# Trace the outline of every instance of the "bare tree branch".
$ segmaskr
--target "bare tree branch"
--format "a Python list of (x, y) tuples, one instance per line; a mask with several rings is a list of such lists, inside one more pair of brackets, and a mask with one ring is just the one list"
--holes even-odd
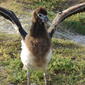
[(52, 24), (48, 30), (48, 34), (49, 32), (51, 39), (58, 25), (67, 18), (73, 15), (81, 12), (85, 12), (85, 3), (80, 3), (82, 4), (78, 4), (69, 8), (65, 10), (60, 13), (58, 13), (58, 14), (54, 19), (52, 22)]

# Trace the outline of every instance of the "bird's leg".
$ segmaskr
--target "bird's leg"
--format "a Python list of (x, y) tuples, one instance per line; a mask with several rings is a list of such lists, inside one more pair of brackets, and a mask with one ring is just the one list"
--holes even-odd
[(28, 70), (27, 72), (27, 85), (30, 85), (30, 76), (31, 74)]
[(48, 85), (48, 76), (46, 72), (42, 75), (44, 75), (44, 79), (45, 85)]

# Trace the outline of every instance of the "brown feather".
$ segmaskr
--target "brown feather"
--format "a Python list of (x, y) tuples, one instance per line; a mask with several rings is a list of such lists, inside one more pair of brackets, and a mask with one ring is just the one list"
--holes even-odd
[(35, 58), (35, 61), (38, 66), (44, 65), (42, 64), (46, 62), (45, 60), (47, 60), (45, 58), (47, 54), (50, 50), (51, 46), (51, 43), (46, 29), (44, 23), (43, 23), (38, 19), (37, 14), (38, 13), (40, 12), (45, 14), (46, 12), (47, 14), (46, 10), (42, 9), (44, 8), (40, 8), (36, 10), (35, 10), (33, 14), (33, 16), (32, 25), (30, 30), (30, 34), (26, 36), (25, 41), (26, 45), (32, 54)]

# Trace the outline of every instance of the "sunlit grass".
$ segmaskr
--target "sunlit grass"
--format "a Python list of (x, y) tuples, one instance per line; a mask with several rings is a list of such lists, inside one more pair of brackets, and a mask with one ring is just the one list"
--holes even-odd
[[(85, 47), (80, 46), (80, 45), (68, 40), (58, 39), (52, 39), (53, 54), (51, 62), (49, 64), (48, 68), (48, 72), (50, 76), (50, 81), (52, 84), (50, 85), (84, 85), (85, 83)], [(6, 34), (0, 33), (0, 84), (2, 85), (6, 85), (12, 83), (14, 83), (20, 85), (26, 85), (26, 71), (22, 70), (22, 66), (23, 68), (20, 58), (20, 53), (21, 49), (20, 38), (18, 35), (10, 34)], [(49, 2), (47, 3), (44, 1), (43, 3), (39, 2), (34, 3), (29, 5), (20, 4), (15, 2), (11, 3), (11, 5), (7, 8), (9, 8), (18, 14), (24, 14), (28, 14), (29, 16), (29, 13), (25, 11), (24, 13), (23, 13), (22, 8), (23, 10), (22, 6), (25, 7), (32, 9), (34, 9), (40, 6), (43, 6), (47, 8), (48, 10), (49, 17), (52, 19), (54, 18), (56, 14), (51, 10), (53, 5)], [(73, 16), (65, 20), (63, 24), (64, 24), (64, 27), (61, 28), (65, 29), (71, 29), (81, 34), (85, 34), (84, 17), (85, 19), (84, 15), (80, 14)], [(35, 82), (41, 85), (43, 85), (43, 77), (42, 72), (39, 72), (33, 71), (31, 77), (31, 82)], [(52, 11), (49, 11), (50, 10)]]
[(70, 17), (63, 22), (64, 26), (61, 28), (66, 29), (70, 29), (70, 30), (78, 33), (81, 34), (85, 35), (85, 15), (84, 17), (85, 13), (79, 13), (81, 14), (77, 14), (75, 15)]
[[(83, 85), (85, 81), (85, 60), (84, 62), (85, 58), (85, 47), (83, 47), (73, 42), (68, 40), (57, 39), (53, 38), (55, 39), (52, 39), (53, 54), (52, 59), (50, 63), (48, 68), (48, 72), (50, 76), (50, 81), (52, 84), (53, 85), (65, 85), (63, 84), (68, 85)], [(20, 49), (21, 51), (20, 44), (20, 38), (15, 36), (16, 35), (5, 34), (1, 34), (0, 37), (0, 72), (1, 70), (0, 75), (0, 81), (1, 85), (5, 85), (10, 83), (14, 83), (20, 85), (25, 85), (26, 83), (26, 71), (22, 70), (22, 66), (23, 68), (20, 58)], [(32, 82), (39, 83), (37, 84), (43, 85), (43, 77), (42, 72), (33, 71), (31, 77), (31, 82)]]

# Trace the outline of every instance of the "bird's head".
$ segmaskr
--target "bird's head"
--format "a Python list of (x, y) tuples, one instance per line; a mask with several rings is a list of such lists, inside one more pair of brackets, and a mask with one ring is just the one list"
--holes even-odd
[(49, 21), (47, 14), (47, 12), (45, 8), (40, 7), (38, 8), (35, 10), (34, 9), (33, 15), (33, 19), (31, 19), (35, 22), (37, 21), (40, 22), (45, 23)]

